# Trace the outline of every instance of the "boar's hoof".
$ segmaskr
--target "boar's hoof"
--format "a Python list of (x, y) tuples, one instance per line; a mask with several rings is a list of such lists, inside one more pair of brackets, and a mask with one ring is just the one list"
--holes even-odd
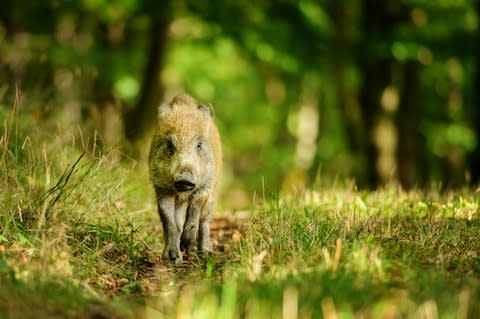
[(191, 253), (193, 251), (194, 245), (193, 241), (191, 239), (187, 239), (182, 237), (182, 239), (180, 245), (181, 250), (183, 250), (187, 252), (187, 253)]
[(170, 260), (168, 261), (174, 261), (176, 262), (181, 261), (182, 257), (182, 254), (179, 252), (175, 250), (168, 250), (167, 255), (166, 257)]

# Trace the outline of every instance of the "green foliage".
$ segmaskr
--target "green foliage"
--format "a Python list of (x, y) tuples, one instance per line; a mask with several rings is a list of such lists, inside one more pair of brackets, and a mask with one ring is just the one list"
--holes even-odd
[[(477, 152), (478, 139), (475, 80), (477, 65), (478, 12), (474, 1), (456, 1), (431, 2), (420, 0), (399, 1), (374, 10), (369, 7), (369, 1), (264, 1), (256, 3), (197, 1), (174, 1), (87, 0), (76, 2), (8, 2), (0, 17), (2, 42), (0, 49), (5, 58), (0, 65), (4, 70), (0, 98), (14, 95), (13, 83), (18, 83), (28, 101), (26, 110), (39, 115), (36, 122), (55, 121), (64, 113), (79, 114), (71, 120), (86, 130), (116, 127), (110, 134), (122, 137), (123, 131), (114, 116), (104, 110), (106, 103), (116, 104), (117, 117), (126, 117), (152, 91), (159, 91), (162, 99), (186, 90), (202, 101), (214, 104), (226, 151), (227, 168), (226, 183), (248, 191), (275, 191), (290, 184), (295, 175), (301, 187), (311, 184), (320, 168), (325, 177), (354, 176), (361, 186), (377, 186), (367, 166), (378, 160), (369, 149), (377, 119), (390, 116), (396, 131), (403, 131), (391, 142), (397, 146), (393, 177), (403, 184), (427, 184), (431, 181), (440, 181), (453, 186), (467, 182), (463, 175), (475, 169), (471, 163)], [(162, 79), (161, 88), (149, 88), (144, 81), (151, 58), (148, 53), (155, 37), (150, 34), (158, 20), (168, 29), (159, 54), (163, 57), (158, 76)], [(387, 107), (371, 107), (364, 97), (372, 93), (372, 101), (380, 101), (389, 87), (395, 95)], [(318, 112), (310, 124), (299, 115), (307, 104)], [(368, 70), (368, 64), (374, 65), (386, 60), (385, 70)], [(413, 162), (402, 156), (404, 148), (414, 144), (410, 151)], [(416, 119), (410, 128), (405, 128), (404, 122), (413, 115)], [(376, 74), (375, 86), (369, 82), (368, 74)], [(410, 67), (414, 69), (413, 78), (407, 78)], [(306, 133), (299, 133), (303, 126), (312, 129)]]

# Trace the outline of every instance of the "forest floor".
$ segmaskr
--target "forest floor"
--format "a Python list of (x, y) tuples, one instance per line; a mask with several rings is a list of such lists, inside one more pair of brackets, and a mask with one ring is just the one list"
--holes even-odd
[(474, 188), (442, 193), (433, 189), (406, 192), (394, 187), (373, 191), (359, 191), (352, 187), (319, 187), (301, 192), (293, 196), (283, 195), (260, 199), (249, 211), (216, 213), (211, 223), (215, 253), (208, 256), (188, 256), (182, 265), (172, 266), (161, 259), (163, 245), (161, 225), (154, 204), (154, 199), (145, 168), (133, 161), (122, 159), (113, 152), (100, 155), (94, 144), (77, 138), (76, 142), (61, 135), (42, 137), (22, 136), (7, 124), (0, 139), (0, 318), (353, 318), (474, 318), (480, 311), (480, 245), (479, 190)]

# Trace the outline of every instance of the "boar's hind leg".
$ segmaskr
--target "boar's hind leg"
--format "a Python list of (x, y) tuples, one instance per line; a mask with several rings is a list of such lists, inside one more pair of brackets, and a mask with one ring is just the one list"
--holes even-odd
[(157, 196), (158, 206), (158, 211), (163, 225), (165, 246), (164, 245), (163, 257), (164, 259), (174, 261), (181, 261), (182, 257), (179, 245), (180, 233), (177, 226), (174, 214), (175, 212), (175, 203), (174, 198), (164, 197)]

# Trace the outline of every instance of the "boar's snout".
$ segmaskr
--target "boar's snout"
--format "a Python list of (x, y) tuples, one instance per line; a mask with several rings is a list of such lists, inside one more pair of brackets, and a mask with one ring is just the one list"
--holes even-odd
[(183, 172), (176, 177), (174, 181), (174, 185), (176, 190), (180, 192), (190, 191), (191, 190), (195, 188), (195, 180), (193, 175), (189, 172)]

